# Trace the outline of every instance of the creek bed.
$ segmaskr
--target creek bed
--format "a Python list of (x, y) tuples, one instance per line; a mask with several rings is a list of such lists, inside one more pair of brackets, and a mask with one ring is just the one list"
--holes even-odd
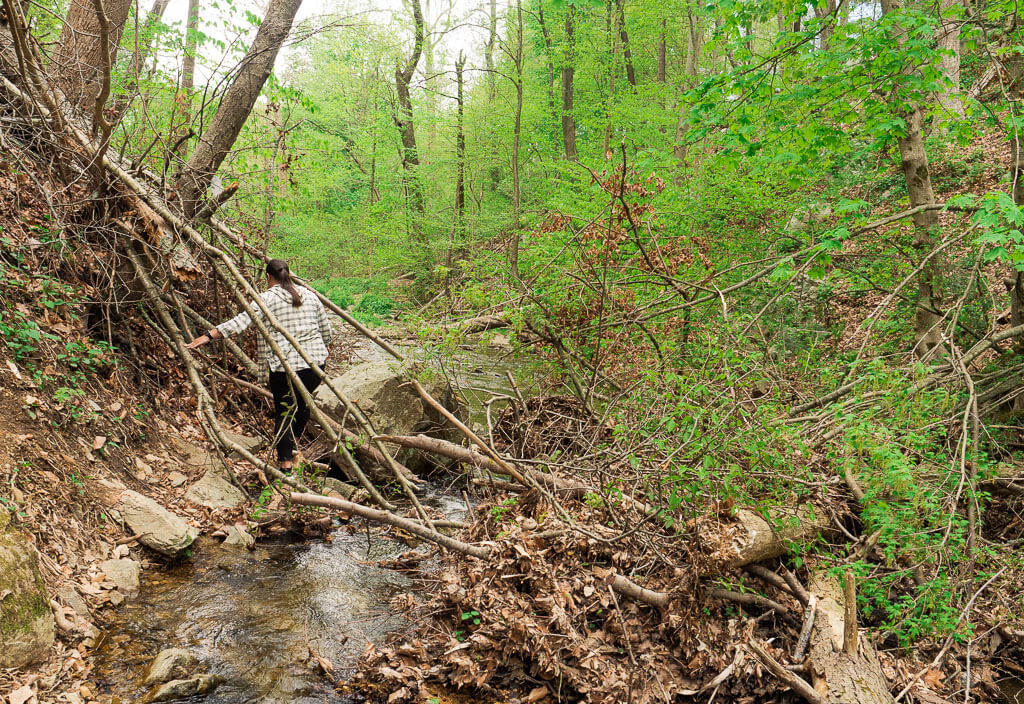
[[(355, 521), (334, 531), (329, 541), (262, 541), (251, 551), (223, 546), (212, 540), (201, 540), (193, 557), (178, 564), (144, 573), (140, 596), (108, 614), (104, 638), (95, 652), (97, 684), (117, 702), (142, 701), (150, 690), (143, 682), (149, 664), (162, 649), (180, 647), (191, 650), (201, 661), (193, 674), (214, 673), (224, 681), (213, 693), (175, 700), (213, 704), (346, 703), (358, 700), (336, 692), (310, 655), (310, 647), (333, 664), (335, 679), (347, 680), (369, 642), (377, 643), (408, 626), (391, 599), (417, 587), (406, 575), (374, 565), (410, 549), (407, 544), (382, 534), (378, 526)], [(519, 366), (499, 349), (462, 350), (445, 365), (447, 374), (457, 376), (463, 395), (470, 404), (471, 420), (486, 428), (485, 402), (490, 395), (512, 393), (504, 373)], [(456, 521), (466, 515), (463, 499), (449, 494), (443, 486), (430, 487), (423, 501)], [(362, 338), (350, 353), (354, 361), (382, 359), (382, 350)], [(414, 348), (406, 348), (411, 356), (419, 356)]]
[[(356, 701), (336, 693), (310, 656), (310, 647), (333, 664), (336, 678), (347, 679), (369, 641), (375, 643), (408, 625), (390, 604), (392, 599), (416, 587), (408, 577), (371, 563), (397, 556), (410, 546), (379, 533), (374, 526), (354, 522), (333, 532), (329, 541), (260, 543), (253, 551), (222, 546), (210, 540), (200, 543), (193, 558), (163, 570), (148, 572), (139, 597), (120, 608), (105, 626), (106, 636), (96, 651), (97, 683), (121, 701), (141, 701), (150, 689), (142, 683), (148, 665), (159, 651), (172, 647), (189, 648), (201, 661), (195, 671), (220, 675), (225, 682), (211, 694), (178, 701), (202, 701), (210, 704), (347, 702)], [(433, 491), (424, 501), (456, 520), (466, 515), (463, 501)]]

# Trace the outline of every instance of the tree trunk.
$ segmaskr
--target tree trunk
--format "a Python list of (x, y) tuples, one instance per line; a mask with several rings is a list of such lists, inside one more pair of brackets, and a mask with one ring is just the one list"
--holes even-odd
[(960, 19), (957, 12), (961, 5), (959, 0), (942, 0), (939, 6), (939, 25), (935, 31), (937, 45), (941, 52), (941, 70), (948, 83), (938, 95), (938, 102), (943, 109), (960, 117), (964, 117), (964, 108), (960, 88)]
[(497, 7), (496, 0), (490, 0), (489, 7), (489, 27), (488, 40), (485, 46), (485, 61), (487, 72), (488, 97), (491, 102), (496, 96), (497, 78), (495, 72), (494, 52), (497, 42)]
[(178, 145), (174, 156), (183, 164), (188, 154), (188, 140), (185, 136), (189, 132), (191, 120), (191, 104), (194, 85), (195, 61), (198, 46), (199, 0), (189, 0), (184, 47), (185, 49), (182, 66), (182, 74), (180, 87), (175, 99), (178, 116), (174, 145)]
[(826, 0), (824, 7), (814, 4), (814, 13), (821, 23), (821, 28), (818, 35), (819, 47), (822, 50), (826, 50), (830, 47), (832, 35), (834, 31), (835, 25), (838, 20), (836, 16), (838, 11), (838, 0)]
[(559, 123), (558, 107), (556, 102), (555, 91), (555, 66), (553, 56), (553, 52), (551, 35), (547, 24), (545, 20), (542, 5), (538, 5), (538, 20), (542, 34), (545, 46), (545, 55), (548, 73), (548, 80), (547, 85), (549, 106), (555, 126)]
[(523, 96), (523, 63), (524, 57), (523, 36), (524, 30), (522, 8), (522, 0), (517, 0), (516, 44), (513, 59), (516, 69), (515, 80), (516, 100), (514, 114), (514, 127), (511, 168), (513, 183), (513, 210), (511, 240), (509, 255), (509, 266), (513, 281), (519, 280), (519, 257), (521, 205), (520, 163), (520, 150)]
[(411, 0), (414, 26), (414, 44), (412, 52), (404, 67), (396, 68), (395, 74), (396, 90), (398, 101), (398, 113), (395, 117), (401, 140), (401, 159), (406, 189), (413, 213), (413, 224), (411, 235), (417, 245), (423, 247), (423, 256), (427, 254), (423, 234), (423, 230), (419, 219), (426, 210), (417, 172), (420, 162), (417, 147), (410, 90), (410, 85), (421, 56), (424, 42), (424, 21), (419, 0)]
[(456, 64), (457, 92), (457, 125), (456, 146), (457, 168), (455, 195), (456, 222), (457, 224), (456, 231), (461, 234), (464, 228), (465, 208), (465, 161), (466, 145), (464, 127), (464, 78), (465, 56), (460, 52), (459, 58)]
[(623, 55), (626, 71), (627, 80), (631, 86), (636, 87), (636, 75), (630, 50), (629, 35), (626, 27), (624, 10), (625, 0), (617, 0), (618, 19), (620, 39), (622, 43)]
[(135, 85), (132, 89), (137, 86), (139, 77), (143, 72), (145, 66), (155, 47), (154, 35), (156, 23), (160, 22), (170, 0), (154, 0), (152, 7), (138, 33), (135, 43), (135, 50), (133, 60), (132, 79)]
[(663, 83), (666, 81), (667, 73), (666, 38), (666, 20), (662, 20), (662, 26), (657, 47), (657, 68), (656, 81)]
[(444, 285), (446, 296), (450, 296), (450, 286), (455, 248), (461, 245), (465, 238), (465, 143), (464, 120), (464, 79), (465, 55), (461, 50), (455, 65), (457, 87), (456, 164), (455, 207), (454, 220), (449, 243), (446, 255)]
[[(93, 114), (97, 100), (104, 88), (105, 81), (109, 79), (110, 68), (114, 63), (121, 36), (132, 4), (131, 0), (71, 0), (66, 23), (58, 39), (57, 46), (50, 64), (50, 70), (57, 88), (62, 92), (67, 104), (83, 114)], [(106, 27), (101, 22), (101, 15), (106, 17)], [(106, 47), (102, 39), (105, 35), (107, 39)]]
[[(696, 76), (700, 55), (703, 45), (703, 31), (700, 26), (699, 19), (694, 17), (694, 13), (688, 9), (687, 14), (687, 54), (684, 69), (685, 76), (692, 78)], [(688, 104), (681, 100), (679, 105), (677, 122), (673, 147), (673, 154), (676, 160), (682, 165), (686, 164), (688, 149), (686, 143), (686, 137), (689, 127)]]
[(614, 26), (617, 22), (616, 9), (617, 0), (608, 0), (606, 7), (606, 33), (608, 40), (608, 53), (611, 58), (608, 64), (608, 90), (605, 104), (606, 122), (602, 142), (602, 154), (608, 154), (612, 130), (612, 109), (615, 92), (615, 82), (617, 70), (617, 45)]
[(210, 124), (198, 141), (195, 149), (185, 168), (178, 175), (176, 184), (184, 213), (188, 217), (194, 216), (215, 173), (228, 154), (251, 111), (271, 71), (278, 52), (289, 33), (302, 0), (271, 0), (265, 16), (252, 45), (242, 61), (236, 77), (228, 88)]
[(561, 119), (564, 157), (568, 160), (573, 160), (577, 157), (576, 134), (576, 126), (573, 113), (574, 91), (574, 62), (575, 58), (574, 15), (575, 9), (573, 4), (569, 4), (566, 10), (565, 24), (566, 40), (566, 45), (561, 73), (562, 85), (562, 115)]
[(189, 0), (185, 42), (185, 53), (183, 59), (181, 86), (181, 92), (186, 95), (190, 95), (194, 87), (195, 64), (198, 42), (199, 0)]
[(687, 9), (687, 52), (686, 61), (684, 67), (684, 73), (688, 76), (696, 76), (703, 45), (703, 28), (701, 24), (699, 16), (695, 18), (693, 10)]
[[(928, 157), (923, 144), (922, 128), (923, 116), (920, 108), (914, 106), (909, 112), (904, 109), (901, 114), (906, 124), (906, 133), (897, 138), (911, 208), (936, 203), (931, 181)], [(915, 327), (915, 353), (925, 360), (939, 351), (942, 345), (939, 308), (942, 265), (939, 256), (933, 256), (925, 263), (918, 277), (918, 288)], [(915, 229), (913, 245), (922, 258), (931, 253), (935, 242), (935, 231), (938, 225), (938, 210), (927, 210), (913, 215)], [(883, 13), (889, 14), (898, 9), (898, 0), (883, 0), (882, 7)]]

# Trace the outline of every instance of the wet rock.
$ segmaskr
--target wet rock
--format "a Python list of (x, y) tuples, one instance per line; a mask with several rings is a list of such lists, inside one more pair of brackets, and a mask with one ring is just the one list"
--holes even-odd
[(131, 490), (121, 491), (116, 507), (135, 535), (139, 536), (139, 541), (148, 547), (169, 557), (179, 557), (192, 543), (198, 533), (195, 529), (187, 525), (183, 519), (161, 506), (156, 501)]
[(213, 509), (232, 508), (243, 503), (246, 499), (245, 495), (227, 479), (224, 473), (228, 470), (217, 467), (207, 471), (202, 478), (190, 487), (185, 495), (187, 501)]
[[(424, 402), (414, 388), (407, 382), (405, 373), (391, 362), (383, 360), (356, 364), (340, 376), (332, 379), (333, 383), (351, 400), (358, 404), (380, 434), (411, 435), (421, 433), (445, 436), (451, 431), (450, 425), (441, 414)], [(444, 406), (458, 415), (462, 411), (448, 383), (442, 377), (420, 382), (428, 392)], [(316, 400), (327, 413), (340, 420), (346, 417), (344, 406), (325, 383), (316, 390)], [(424, 465), (427, 459), (421, 453), (389, 445), (398, 460), (414, 471)]]
[(48, 653), (54, 639), (54, 620), (39, 570), (37, 551), (25, 536), (9, 527), (9, 513), (0, 507), (0, 668), (19, 668), (45, 657)]
[(128, 559), (113, 559), (101, 562), (100, 567), (109, 580), (113, 582), (122, 593), (128, 596), (136, 594), (139, 590), (141, 566), (138, 562)]
[(226, 546), (236, 546), (243, 547), (247, 549), (255, 546), (255, 538), (242, 528), (236, 525), (232, 525), (226, 531), (227, 535), (223, 543)]
[(146, 699), (147, 702), (158, 702), (204, 694), (211, 692), (224, 681), (216, 674), (206, 674), (187, 679), (172, 680), (155, 688)]
[(108, 600), (111, 605), (115, 607), (120, 606), (125, 600), (125, 596), (120, 592), (115, 590), (110, 592), (109, 591)]
[[(259, 437), (253, 437), (226, 430), (221, 430), (225, 437), (251, 454), (255, 455), (268, 445), (266, 439)], [(232, 450), (227, 457), (238, 460), (243, 459), (242, 455)]]
[(149, 666), (146, 673), (144, 683), (149, 686), (168, 682), (172, 680), (183, 678), (198, 665), (198, 658), (191, 652), (183, 648), (169, 648), (160, 652)]

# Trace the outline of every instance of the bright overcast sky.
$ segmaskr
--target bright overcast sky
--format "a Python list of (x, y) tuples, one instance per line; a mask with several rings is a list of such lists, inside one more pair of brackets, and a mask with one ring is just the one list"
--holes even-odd
[[(439, 49), (449, 57), (457, 56), (460, 50), (465, 52), (473, 65), (475, 58), (482, 56), (483, 45), (486, 40), (486, 30), (479, 26), (486, 23), (486, 0), (420, 0), (429, 25), (451, 2), (455, 27), (446, 35)], [(348, 8), (346, 15), (363, 14), (368, 21), (383, 22), (393, 13), (403, 13), (401, 0), (303, 0), (295, 25), (308, 19), (319, 25), (318, 18), (324, 17), (324, 21), (341, 6)], [(223, 11), (215, 8), (210, 0), (200, 0), (200, 16), (201, 30), (205, 33), (227, 42), (240, 40), (223, 19)], [(164, 22), (174, 27), (183, 27), (187, 13), (188, 0), (171, 0), (164, 14)], [(240, 6), (260, 15), (264, 11), (268, 0), (237, 0)], [(204, 53), (206, 65), (219, 63), (222, 58), (220, 49), (210, 45)], [(210, 72), (197, 65), (197, 83), (203, 82)], [(254, 35), (250, 32), (242, 41), (247, 47)], [(178, 57), (163, 57), (168, 64), (179, 61)], [(499, 0), (499, 11), (507, 4), (506, 0)], [(141, 6), (144, 10), (149, 4), (143, 0)]]

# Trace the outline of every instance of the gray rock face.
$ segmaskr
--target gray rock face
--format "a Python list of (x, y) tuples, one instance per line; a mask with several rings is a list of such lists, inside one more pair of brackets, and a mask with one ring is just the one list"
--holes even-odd
[[(422, 433), (442, 436), (452, 429), (444, 417), (422, 400), (414, 388), (405, 381), (403, 372), (387, 360), (357, 363), (340, 376), (332, 379), (339, 389), (352, 401), (356, 402), (370, 420), (379, 434), (406, 435)], [(458, 404), (446, 381), (440, 377), (421, 384), (430, 394), (449, 410), (458, 411)], [(316, 390), (316, 400), (326, 412), (339, 420), (345, 416), (345, 408), (325, 382)], [(422, 454), (392, 446), (388, 446), (399, 461), (414, 470), (422, 463)]]
[(147, 671), (144, 684), (153, 685), (165, 683), (176, 679), (183, 678), (198, 665), (198, 658), (188, 650), (181, 648), (171, 648), (161, 651), (150, 665)]
[(120, 591), (126, 595), (134, 595), (139, 591), (141, 566), (138, 562), (128, 559), (113, 559), (102, 562), (100, 567), (109, 580), (115, 583)]
[(197, 531), (186, 524), (184, 520), (161, 506), (155, 501), (134, 491), (126, 490), (121, 493), (116, 507), (134, 534), (138, 535), (141, 543), (154, 550), (170, 557), (178, 557), (190, 546), (197, 536)]
[(38, 554), (28, 539), (18, 532), (8, 527), (9, 515), (6, 509), (0, 507), (0, 668), (19, 668), (41, 659), (47, 655), (54, 639), (54, 620), (38, 567)]
[(788, 222), (786, 226), (787, 232), (794, 233), (801, 233), (806, 231), (815, 225), (819, 225), (829, 219), (833, 214), (831, 206), (827, 203), (821, 203), (808, 206), (797, 211)]
[(191, 486), (185, 494), (185, 498), (192, 503), (205, 506), (213, 509), (232, 508), (243, 503), (246, 499), (245, 495), (225, 478), (224, 473), (227, 469), (215, 468), (205, 472), (201, 479)]
[(223, 682), (222, 678), (213, 674), (206, 674), (187, 679), (173, 680), (155, 688), (147, 698), (147, 702), (158, 702), (187, 697), (211, 692)]
[[(236, 444), (252, 454), (256, 454), (266, 447), (267, 442), (264, 438), (247, 436), (226, 430), (222, 430), (225, 437), (230, 441)], [(241, 460), (242, 456), (233, 450), (228, 456), (232, 459)]]

